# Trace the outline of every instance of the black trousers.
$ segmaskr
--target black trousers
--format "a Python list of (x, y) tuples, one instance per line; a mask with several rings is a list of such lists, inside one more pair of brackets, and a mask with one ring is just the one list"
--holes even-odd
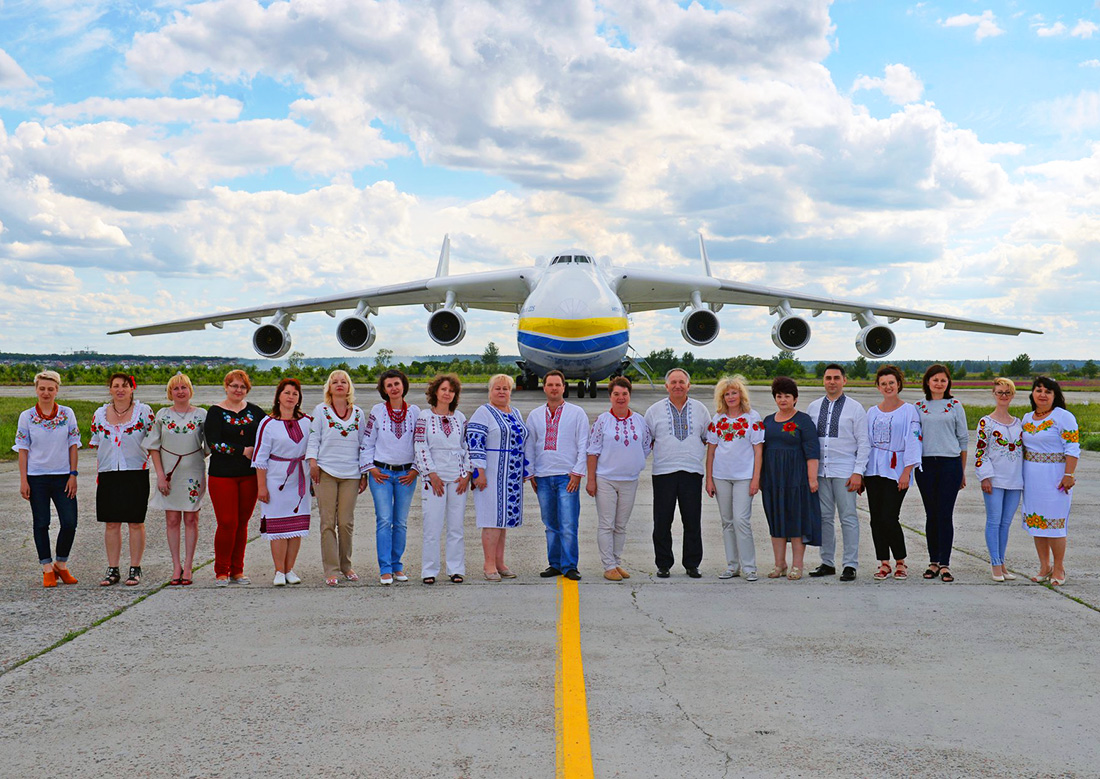
[(891, 559), (902, 560), (906, 559), (906, 549), (904, 536), (900, 523), (900, 512), (907, 490), (898, 490), (898, 481), (880, 476), (867, 476), (864, 480), (867, 494), (873, 543), (877, 560), (886, 561)]
[(701, 534), (702, 474), (680, 471), (652, 476), (654, 525), (652, 535), (657, 569), (670, 570), (674, 563), (672, 528), (676, 507), (678, 502), (683, 526), (683, 543), (682, 562), (685, 568), (699, 568), (703, 553)]
[(922, 468), (916, 472), (916, 481), (924, 505), (926, 517), (926, 535), (930, 561), (949, 567), (954, 535), (953, 514), (963, 475), (960, 457), (924, 457), (922, 461)]

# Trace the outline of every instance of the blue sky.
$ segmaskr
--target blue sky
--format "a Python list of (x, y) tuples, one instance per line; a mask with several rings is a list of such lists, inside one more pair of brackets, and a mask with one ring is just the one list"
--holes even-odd
[[(950, 333), (899, 323), (897, 358), (1090, 357), (1100, 251), (1100, 3), (809, 1), (681, 4), (670, 0), (567, 0), (542, 6), (463, 2), (201, 0), (185, 4), (50, 0), (0, 4), (0, 350), (250, 354), (251, 325), (140, 340), (104, 334), (127, 325), (372, 286), (432, 274), (443, 233), (453, 235), (452, 269), (470, 271), (527, 264), (567, 246), (583, 246), (618, 263), (696, 271), (696, 231), (705, 233), (716, 274), (749, 282), (1019, 324), (1047, 334), (1015, 338)], [(767, 311), (725, 308), (721, 339), (697, 355), (774, 354)], [(376, 347), (410, 355), (443, 351), (426, 336), (423, 309), (383, 310)], [(631, 340), (637, 350), (687, 349), (675, 312), (634, 315)], [(820, 317), (804, 359), (852, 359), (855, 325), (836, 315)], [(490, 339), (514, 352), (513, 316), (472, 312), (460, 352), (479, 351)], [(309, 356), (339, 355), (330, 318), (309, 314), (293, 324), (294, 347)]]

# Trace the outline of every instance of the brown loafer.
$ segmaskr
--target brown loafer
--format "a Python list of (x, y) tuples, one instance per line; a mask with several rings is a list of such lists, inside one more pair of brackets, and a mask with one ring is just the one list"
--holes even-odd
[(614, 569), (609, 569), (604, 572), (604, 578), (611, 581), (622, 581), (623, 577), (616, 568), (612, 568)]
[(616, 569), (622, 579), (630, 579), (630, 574), (626, 570), (621, 567), (617, 567)]

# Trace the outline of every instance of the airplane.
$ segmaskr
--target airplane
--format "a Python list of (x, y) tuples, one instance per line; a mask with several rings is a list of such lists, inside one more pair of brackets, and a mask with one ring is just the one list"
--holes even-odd
[(925, 312), (820, 297), (718, 278), (712, 274), (703, 234), (698, 235), (702, 275), (615, 266), (606, 257), (596, 261), (589, 252), (570, 249), (532, 267), (450, 275), (450, 237), (445, 235), (434, 277), (327, 297), (300, 300), (122, 329), (107, 333), (139, 336), (205, 329), (207, 323), (221, 329), (227, 321), (247, 319), (257, 325), (252, 344), (258, 355), (275, 360), (291, 350), (290, 322), (302, 313), (322, 311), (335, 318), (337, 310), (354, 309), (353, 313), (337, 322), (336, 341), (349, 351), (363, 351), (373, 346), (378, 332), (369, 317), (385, 306), (423, 305), (428, 312), (427, 331), (432, 340), (445, 348), (458, 344), (467, 333), (463, 314), (471, 308), (518, 313), (519, 376), (519, 389), (537, 389), (539, 379), (554, 368), (563, 372), (567, 379), (578, 379), (577, 395), (595, 397), (597, 380), (620, 375), (631, 365), (628, 316), (632, 313), (678, 307), (684, 313), (680, 331), (686, 342), (699, 347), (715, 341), (721, 329), (717, 314), (726, 304), (764, 306), (776, 319), (770, 336), (779, 349), (795, 351), (806, 346), (811, 337), (811, 324), (794, 309), (808, 309), (815, 318), (824, 311), (846, 312), (860, 326), (854, 346), (867, 359), (883, 359), (895, 349), (897, 339), (888, 325), (903, 319), (924, 321), (927, 328), (943, 323), (944, 329), (1010, 335), (1040, 331)]

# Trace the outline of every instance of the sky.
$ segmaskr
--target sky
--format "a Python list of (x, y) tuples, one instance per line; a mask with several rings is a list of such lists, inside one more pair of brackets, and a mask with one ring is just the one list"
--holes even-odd
[[(138, 338), (105, 334), (122, 327), (431, 277), (444, 234), (450, 234), (452, 273), (526, 266), (574, 245), (623, 265), (701, 273), (696, 234), (705, 235), (714, 274), (722, 278), (1034, 328), (1045, 335), (1010, 337), (926, 330), (922, 323), (897, 323), (897, 359), (1009, 359), (1024, 351), (1034, 359), (1098, 357), (1100, 277), (1100, 0), (1055, 2), (804, 0), (673, 2), (669, 0), (547, 1), (199, 0), (190, 3), (95, 0), (0, 0), (0, 351), (47, 352), (81, 349), (120, 353), (252, 356), (250, 322), (227, 323), (225, 329)], [(694, 348), (680, 337), (679, 311), (636, 314), (631, 319), (631, 343), (640, 354), (668, 347), (706, 357), (776, 354), (767, 310), (726, 306), (717, 342)], [(308, 357), (446, 353), (428, 338), (423, 307), (382, 309), (375, 347), (364, 354), (346, 353), (335, 343), (335, 319), (303, 314), (291, 327), (294, 348)], [(854, 359), (857, 325), (842, 314), (822, 314), (800, 359)], [(515, 354), (514, 315), (471, 311), (458, 353), (479, 352), (490, 341)]]

